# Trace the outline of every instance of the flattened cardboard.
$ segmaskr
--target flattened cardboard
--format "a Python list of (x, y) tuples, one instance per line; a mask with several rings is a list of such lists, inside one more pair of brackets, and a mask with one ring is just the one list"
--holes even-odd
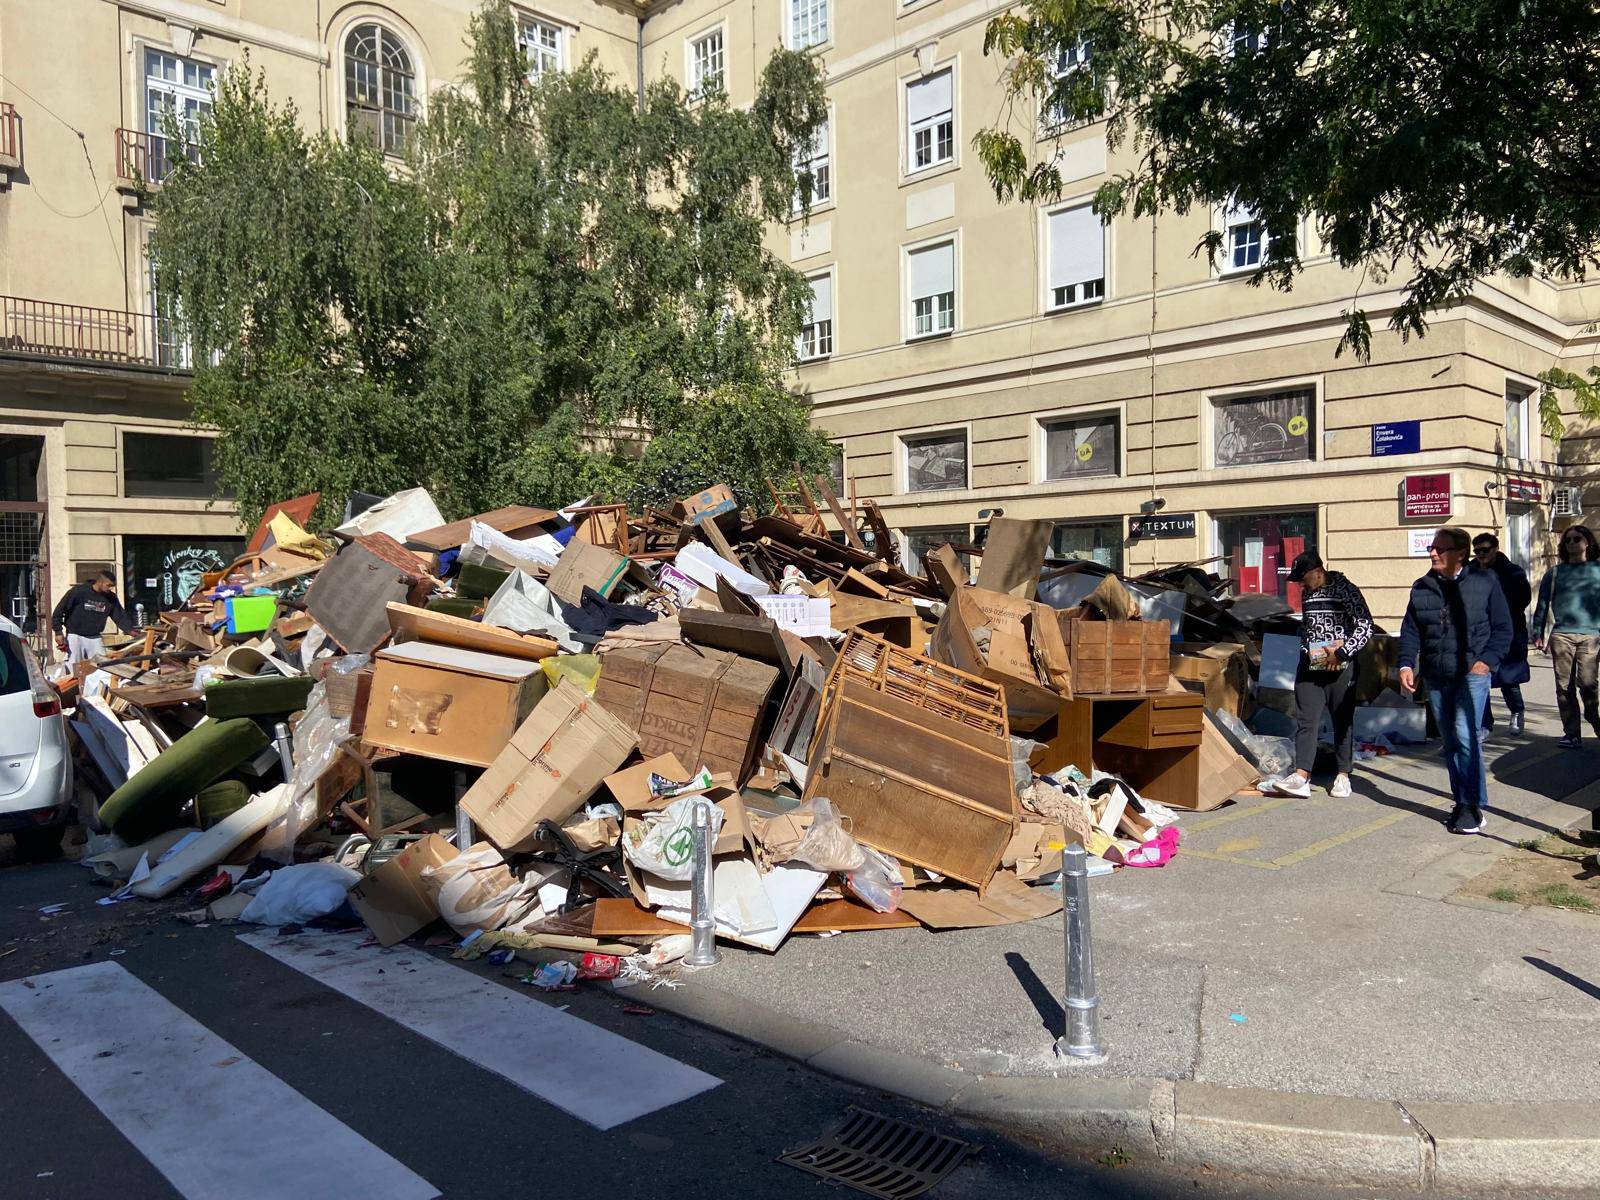
[(983, 896), (969, 889), (937, 886), (908, 889), (901, 894), (900, 911), (908, 913), (931, 929), (981, 928), (1030, 921), (1051, 915), (1061, 910), (1062, 903), (1059, 893), (1029, 887), (1009, 873), (996, 873)]
[(417, 640), (521, 659), (539, 660), (559, 653), (559, 646), (551, 639), (518, 633), (503, 628), (399, 603), (389, 603), (386, 607), (391, 629), (404, 640)]
[(1038, 581), (1054, 528), (1054, 522), (1047, 519), (1026, 519), (997, 517), (990, 521), (977, 578), (977, 586), (987, 590), (1011, 594), (1026, 600), (1033, 600), (1037, 593)]
[(516, 849), (530, 841), (541, 820), (560, 822), (577, 810), (624, 761), (637, 745), (637, 735), (569, 679), (563, 679), (520, 726), (510, 742), (459, 802), (486, 837), (504, 852)]
[(627, 812), (646, 812), (662, 807), (668, 802), (650, 795), (649, 780), (651, 775), (658, 775), (676, 782), (687, 782), (693, 773), (673, 754), (667, 753), (650, 758), (605, 777), (604, 784), (614, 800)]
[(353, 887), (349, 893), (349, 901), (383, 947), (389, 947), (407, 938), (440, 917), (432, 893), (422, 878), (422, 870), (443, 865), (456, 857), (460, 851), (441, 837), (431, 834), (421, 840), (410, 844)]
[(581, 604), (583, 589), (587, 586), (602, 596), (609, 598), (630, 566), (631, 560), (608, 548), (574, 540), (563, 551), (547, 582), (548, 590), (558, 599), (574, 605)]
[(383, 650), (376, 658), (366, 715), (365, 740), (373, 745), (476, 766), (489, 766), (548, 689), (548, 681), (536, 662), (425, 642), (410, 642)]

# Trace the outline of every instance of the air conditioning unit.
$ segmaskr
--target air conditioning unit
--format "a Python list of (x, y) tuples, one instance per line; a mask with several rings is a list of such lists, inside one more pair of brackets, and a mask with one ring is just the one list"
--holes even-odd
[(1557, 517), (1579, 517), (1583, 516), (1582, 489), (1576, 486), (1558, 486), (1552, 489), (1552, 516)]

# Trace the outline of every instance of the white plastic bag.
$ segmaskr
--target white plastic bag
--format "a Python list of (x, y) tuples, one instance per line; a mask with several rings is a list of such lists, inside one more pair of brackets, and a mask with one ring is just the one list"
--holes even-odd
[(272, 873), (239, 916), (241, 921), (264, 925), (301, 924), (337, 911), (344, 903), (349, 889), (362, 878), (357, 872), (334, 862), (300, 864), (284, 867)]
[[(666, 880), (683, 881), (691, 880), (693, 869), (693, 811), (699, 797), (685, 797), (675, 801), (659, 812), (646, 815), (642, 822), (624, 834), (623, 847), (628, 859), (637, 867)], [(710, 811), (709, 839), (714, 843), (719, 834), (724, 818), (723, 810), (715, 804), (707, 804)]]
[(540, 880), (536, 874), (520, 881), (513, 876), (500, 853), (487, 843), (479, 843), (440, 866), (424, 868), (421, 875), (429, 890), (437, 889), (435, 899), (441, 916), (457, 933), (466, 934), (476, 930), (494, 930), (521, 919), (538, 904), (537, 890)]

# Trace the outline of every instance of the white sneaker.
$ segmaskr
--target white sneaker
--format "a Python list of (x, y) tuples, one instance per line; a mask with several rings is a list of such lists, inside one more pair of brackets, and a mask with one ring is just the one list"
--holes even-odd
[(1269, 790), (1278, 795), (1301, 798), (1308, 798), (1311, 792), (1309, 779), (1301, 777), (1296, 774), (1291, 774), (1282, 778), (1271, 781), (1264, 790)]
[(1348, 798), (1353, 794), (1349, 775), (1341, 773), (1337, 775), (1329, 789), (1329, 795), (1334, 798)]

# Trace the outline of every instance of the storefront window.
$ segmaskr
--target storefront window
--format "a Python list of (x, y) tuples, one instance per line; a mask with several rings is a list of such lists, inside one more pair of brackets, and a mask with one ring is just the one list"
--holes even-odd
[(146, 619), (153, 619), (157, 612), (176, 608), (200, 585), (202, 573), (223, 569), (245, 551), (246, 542), (242, 539), (188, 539), (124, 536), (124, 590), (121, 599), (130, 615), (134, 615), (136, 605), (144, 605)]
[(1118, 468), (1118, 420), (1116, 414), (1103, 414), (1091, 417), (1049, 421), (1044, 424), (1045, 448), (1045, 474), (1047, 479), (1056, 480), (1117, 474)]
[[(970, 534), (967, 526), (955, 526), (906, 530), (904, 534), (905, 542), (905, 570), (912, 575), (922, 574), (922, 557), (930, 551), (948, 542), (958, 546), (970, 543)], [(970, 574), (971, 565), (969, 556), (961, 555), (962, 561)]]
[(1304, 551), (1316, 549), (1317, 519), (1315, 510), (1231, 514), (1216, 518), (1217, 541), (1225, 569), (1236, 593), (1277, 595), (1298, 612), (1300, 587), (1288, 582), (1288, 572), (1295, 558)]
[(205, 437), (127, 432), (123, 434), (123, 471), (124, 493), (127, 497), (148, 498), (183, 498), (210, 499), (220, 494), (213, 458), (213, 439)]
[(967, 477), (968, 455), (966, 430), (954, 430), (935, 434), (904, 438), (904, 447), (906, 466), (906, 490), (913, 492), (964, 488), (968, 486)]
[(1534, 511), (1530, 506), (1507, 506), (1505, 536), (1501, 549), (1509, 559), (1531, 574), (1535, 573), (1534, 558)]
[(1235, 397), (1215, 402), (1214, 437), (1214, 460), (1217, 467), (1234, 467), (1268, 463), (1308, 461), (1312, 458), (1314, 406), (1315, 390), (1308, 388), (1251, 396)]
[(1060, 523), (1053, 530), (1049, 555), (1054, 558), (1090, 561), (1120, 571), (1123, 566), (1122, 520), (1111, 521)]

